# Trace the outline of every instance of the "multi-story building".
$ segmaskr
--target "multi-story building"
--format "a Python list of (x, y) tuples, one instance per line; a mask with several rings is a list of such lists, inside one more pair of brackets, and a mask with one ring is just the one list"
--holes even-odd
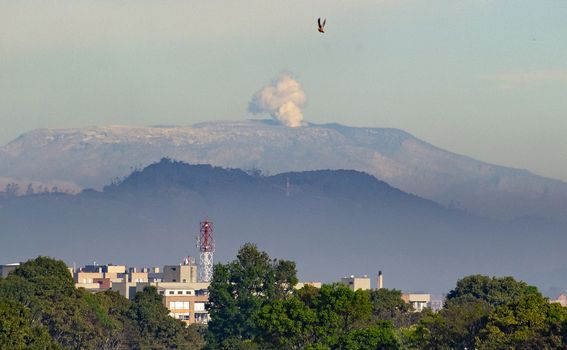
[(171, 316), (188, 324), (197, 323), (208, 323), (209, 317), (204, 305), (208, 302), (208, 291), (209, 283), (197, 283), (197, 267), (188, 257), (183, 264), (165, 266), (162, 273), (159, 268), (145, 269), (127, 268), (123, 265), (88, 265), (76, 271), (71, 268), (76, 287), (81, 287), (96, 292), (110, 289), (119, 293), (123, 296), (130, 299), (134, 298), (137, 292), (148, 286), (155, 286), (159, 294), (163, 296), (163, 304), (170, 312)]
[(96, 292), (103, 290), (107, 290), (112, 288), (113, 284), (118, 284), (118, 285), (130, 282), (139, 283), (148, 283), (148, 272), (140, 272), (135, 268), (131, 268), (127, 270), (125, 265), (88, 265), (72, 273), (75, 281), (75, 286), (78, 288), (84, 288)]
[(158, 293), (163, 296), (164, 305), (170, 312), (170, 316), (183, 321), (187, 324), (199, 323), (206, 324), (209, 320), (209, 316), (205, 306), (208, 301), (208, 284), (198, 283), (169, 283), (165, 282), (157, 284)]
[(371, 288), (370, 282), (370, 278), (366, 275), (358, 277), (352, 275), (349, 277), (343, 277), (340, 282), (346, 285), (354, 291), (359, 290), (370, 290)]

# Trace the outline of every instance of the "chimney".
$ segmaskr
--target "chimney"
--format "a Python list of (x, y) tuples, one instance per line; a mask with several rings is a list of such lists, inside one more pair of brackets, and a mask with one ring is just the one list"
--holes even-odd
[(383, 280), (382, 271), (379, 271), (378, 275), (377, 284), (377, 289), (382, 289), (383, 287)]

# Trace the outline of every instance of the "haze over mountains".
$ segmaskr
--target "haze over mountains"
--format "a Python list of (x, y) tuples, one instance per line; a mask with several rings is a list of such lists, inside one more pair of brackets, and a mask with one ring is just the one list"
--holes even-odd
[(5, 183), (16, 180), (24, 184), (33, 180), (56, 185), (60, 188), (100, 188), (117, 177), (127, 176), (134, 168), (143, 167), (165, 157), (192, 163), (205, 163), (221, 166), (248, 169), (256, 168), (269, 173), (324, 169), (353, 169), (366, 172), (403, 190), (435, 201), (443, 205), (462, 209), (478, 215), (509, 219), (527, 217), (567, 220), (567, 183), (532, 174), (528, 171), (508, 168), (486, 163), (440, 149), (398, 129), (360, 128), (331, 124), (289, 128), (270, 121), (251, 121), (237, 122), (215, 122), (198, 124), (191, 127), (138, 127), (116, 126), (53, 130), (41, 129), (24, 134), (0, 149), (0, 179)]
[(179, 262), (183, 256), (196, 253), (194, 246), (199, 221), (207, 217), (215, 222), (217, 245), (216, 260), (230, 260), (244, 241), (256, 242), (273, 255), (296, 260), (301, 279), (332, 281), (349, 274), (375, 274), (379, 269), (385, 272), (386, 286), (411, 290), (424, 289), (434, 292), (446, 291), (453, 286), (456, 279), (470, 273), (513, 275), (544, 288), (567, 288), (567, 280), (556, 278), (565, 262), (564, 247), (567, 242), (564, 225), (547, 222), (504, 222), (480, 218), (457, 210), (445, 208), (433, 202), (401, 191), (367, 174), (351, 170), (295, 172), (269, 176), (250, 175), (240, 170), (216, 168), (206, 165), (192, 165), (163, 160), (125, 178), (122, 182), (105, 187), (103, 192), (88, 190), (78, 195), (47, 193), (19, 196), (0, 196), (0, 229), (6, 239), (0, 246), (0, 256), (7, 261), (19, 261), (38, 255), (56, 256), (72, 263), (109, 262), (148, 266)]

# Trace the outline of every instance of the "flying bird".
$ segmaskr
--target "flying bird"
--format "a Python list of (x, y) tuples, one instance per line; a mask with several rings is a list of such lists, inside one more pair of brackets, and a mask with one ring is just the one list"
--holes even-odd
[(320, 33), (324, 33), (324, 29), (326, 22), (326, 18), (321, 24), (321, 18), (318, 18), (318, 30)]

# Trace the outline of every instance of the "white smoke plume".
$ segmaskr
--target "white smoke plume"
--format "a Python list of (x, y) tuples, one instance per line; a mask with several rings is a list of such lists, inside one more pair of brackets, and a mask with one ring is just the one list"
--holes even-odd
[(261, 114), (265, 113), (269, 114), (272, 118), (289, 127), (298, 127), (302, 125), (303, 117), (302, 108), (306, 102), (306, 95), (301, 86), (290, 74), (282, 74), (270, 84), (266, 86), (254, 94), (249, 104), (249, 112), (256, 114)]

